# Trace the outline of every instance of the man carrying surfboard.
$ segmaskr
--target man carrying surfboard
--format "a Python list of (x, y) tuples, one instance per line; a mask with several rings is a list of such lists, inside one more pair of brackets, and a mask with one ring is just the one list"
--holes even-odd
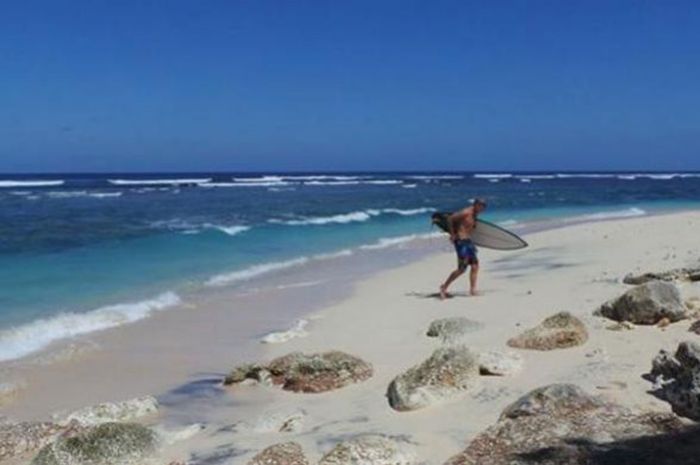
[(454, 245), (458, 261), (458, 267), (447, 278), (445, 282), (440, 286), (440, 298), (444, 300), (448, 296), (447, 291), (450, 285), (470, 267), (470, 294), (473, 296), (477, 295), (477, 281), (479, 269), (478, 251), (476, 246), (471, 239), (471, 235), (476, 225), (476, 221), (479, 214), (486, 209), (486, 203), (483, 199), (477, 198), (473, 200), (472, 205), (450, 215), (447, 222), (448, 232), (450, 236), (450, 240)]

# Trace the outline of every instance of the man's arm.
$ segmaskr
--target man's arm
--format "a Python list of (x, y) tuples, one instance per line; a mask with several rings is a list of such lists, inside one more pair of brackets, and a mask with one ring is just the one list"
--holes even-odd
[(456, 229), (456, 225), (464, 220), (465, 216), (464, 210), (453, 214), (449, 216), (448, 221), (448, 225), (450, 240), (454, 242), (457, 238)]
[(473, 210), (469, 209), (465, 213), (462, 218), (462, 223), (467, 232), (468, 232), (470, 235), (473, 230), (476, 224), (475, 218)]

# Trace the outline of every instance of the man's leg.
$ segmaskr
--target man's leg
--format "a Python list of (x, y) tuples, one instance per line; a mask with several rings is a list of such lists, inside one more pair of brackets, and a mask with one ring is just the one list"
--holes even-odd
[(477, 281), (479, 269), (479, 263), (477, 262), (471, 264), (470, 271), (470, 294), (473, 296), (477, 295)]
[(465, 269), (461, 266), (452, 272), (448, 277), (444, 283), (440, 287), (440, 298), (444, 300), (447, 296), (447, 290), (451, 284), (455, 280), (464, 273)]

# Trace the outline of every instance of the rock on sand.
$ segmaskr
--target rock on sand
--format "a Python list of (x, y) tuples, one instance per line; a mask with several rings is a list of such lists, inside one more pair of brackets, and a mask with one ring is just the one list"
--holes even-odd
[(539, 325), (526, 331), (520, 335), (509, 340), (507, 343), (510, 347), (545, 351), (572, 347), (580, 345), (586, 342), (588, 338), (588, 334), (585, 325), (577, 318), (567, 312), (561, 312), (546, 319)]
[(700, 344), (688, 341), (680, 343), (674, 355), (662, 350), (653, 360), (651, 374), (656, 384), (655, 394), (670, 403), (674, 412), (678, 414), (700, 422)]
[(131, 423), (105, 423), (98, 426), (92, 427), (75, 435), (62, 436), (43, 448), (32, 461), (32, 465), (126, 465), (136, 463), (155, 453), (158, 443), (158, 437), (156, 433), (147, 427)]
[(319, 465), (412, 465), (416, 463), (416, 458), (410, 446), (406, 443), (381, 435), (362, 435), (338, 444), (320, 460)]
[(682, 301), (680, 292), (674, 283), (662, 281), (652, 281), (632, 288), (619, 297), (604, 304), (597, 310), (595, 314), (619, 321), (626, 321), (636, 324), (644, 324), (651, 325), (656, 324), (662, 319), (667, 318), (672, 322), (678, 321), (687, 317), (687, 309)]
[[(698, 457), (692, 454), (683, 455), (685, 461), (665, 462), (658, 460), (669, 455), (665, 452), (658, 452), (653, 448), (662, 445), (662, 441), (654, 442), (654, 435), (674, 434), (683, 430), (682, 422), (672, 414), (639, 414), (589, 395), (574, 385), (550, 385), (530, 392), (504, 410), (498, 422), (477, 436), (464, 451), (448, 461), (446, 465), (644, 465), (675, 463), (689, 465)], [(697, 451), (698, 446), (686, 445)], [(641, 442), (635, 448), (634, 440)]]
[(479, 359), (477, 355), (470, 351), (464, 346), (450, 346), (437, 349), (427, 360), (396, 377), (390, 384), (387, 391), (387, 395), (390, 406), (394, 409), (400, 411), (415, 410), (452, 399), (478, 384), (479, 372)]
[(287, 442), (273, 445), (268, 447), (252, 458), (247, 465), (310, 465), (305, 456), (301, 447), (298, 443), (292, 442)]
[(225, 385), (237, 384), (249, 380), (280, 386), (287, 391), (310, 393), (318, 393), (332, 390), (369, 379), (373, 373), (373, 369), (370, 364), (361, 359), (339, 351), (332, 351), (308, 355), (299, 352), (295, 352), (273, 360), (268, 365), (244, 365), (233, 370), (224, 380)]

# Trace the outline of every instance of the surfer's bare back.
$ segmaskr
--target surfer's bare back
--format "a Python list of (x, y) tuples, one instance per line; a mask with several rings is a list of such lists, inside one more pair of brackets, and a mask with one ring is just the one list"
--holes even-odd
[(469, 266), (470, 268), (470, 293), (472, 296), (477, 295), (477, 282), (479, 267), (478, 253), (476, 245), (471, 241), (471, 235), (474, 229), (478, 215), (486, 208), (486, 202), (482, 199), (478, 198), (473, 200), (472, 205), (452, 214), (447, 221), (449, 230), (450, 240), (454, 245), (457, 256), (457, 268), (449, 275), (444, 283), (440, 287), (440, 296), (442, 300), (448, 296), (447, 291), (452, 282), (464, 273)]

